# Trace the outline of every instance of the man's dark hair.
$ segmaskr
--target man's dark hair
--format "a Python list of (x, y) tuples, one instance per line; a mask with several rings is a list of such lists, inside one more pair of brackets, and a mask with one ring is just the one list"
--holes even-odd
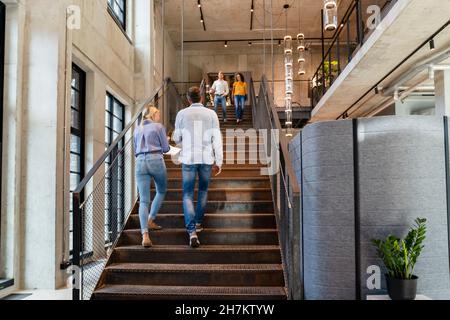
[(201, 101), (201, 93), (199, 88), (197, 87), (191, 87), (188, 91), (187, 96), (189, 100), (193, 103), (200, 103)]

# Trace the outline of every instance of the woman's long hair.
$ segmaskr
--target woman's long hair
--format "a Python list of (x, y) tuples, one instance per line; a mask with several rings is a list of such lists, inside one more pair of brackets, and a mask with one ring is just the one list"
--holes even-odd
[(239, 75), (241, 79), (240, 81), (243, 82), (245, 82), (245, 79), (242, 73), (237, 73), (236, 75), (236, 79), (238, 74)]

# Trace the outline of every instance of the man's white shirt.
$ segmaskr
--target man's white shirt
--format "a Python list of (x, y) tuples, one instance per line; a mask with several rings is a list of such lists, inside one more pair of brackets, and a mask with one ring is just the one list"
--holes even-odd
[(228, 83), (224, 80), (216, 80), (213, 84), (212, 88), (214, 91), (216, 96), (217, 95), (222, 95), (226, 96), (229, 95), (230, 90), (229, 89)]
[(188, 165), (199, 164), (216, 165), (221, 167), (223, 163), (223, 143), (219, 120), (217, 115), (214, 111), (204, 107), (202, 104), (198, 103), (180, 111), (177, 116), (173, 138), (176, 144), (181, 144), (182, 148), (179, 159), (182, 163)]

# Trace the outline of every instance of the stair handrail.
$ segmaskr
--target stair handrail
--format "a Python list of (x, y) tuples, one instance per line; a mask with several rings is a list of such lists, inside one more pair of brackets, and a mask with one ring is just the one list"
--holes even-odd
[(296, 175), (289, 149), (288, 139), (285, 135), (278, 115), (278, 111), (274, 103), (274, 99), (267, 78), (263, 76), (260, 85), (258, 98), (256, 96), (253, 78), (250, 82), (250, 98), (252, 103), (253, 113), (254, 128), (259, 130), (263, 129), (270, 130), (275, 130), (279, 132), (279, 141), (273, 141), (271, 137), (267, 141), (267, 148), (271, 150), (279, 150), (280, 164), (279, 179), (274, 176), (270, 176), (272, 193), (276, 213), (278, 230), (282, 254), (282, 258), (288, 295), (290, 299), (304, 299), (303, 276), (302, 241), (302, 199), (301, 188)]
[(292, 188), (293, 193), (297, 195), (300, 194), (300, 185), (298, 182), (296, 174), (292, 164), (291, 156), (289, 150), (289, 143), (287, 137), (283, 134), (283, 128), (280, 121), (278, 113), (277, 108), (274, 103), (273, 95), (266, 76), (262, 75), (261, 85), (264, 92), (265, 93), (263, 97), (265, 100), (267, 108), (266, 110), (268, 115), (273, 121), (271, 122), (273, 126), (272, 129), (276, 129), (280, 134), (280, 150), (283, 154), (284, 159), (286, 160), (285, 162), (287, 174), (290, 178), (290, 183), (289, 183)]
[[(109, 168), (102, 175), (102, 183), (106, 178), (106, 176), (112, 166), (118, 166), (118, 159), (126, 153), (134, 155), (132, 148), (132, 135), (128, 135), (127, 141), (120, 145), (131, 131), (133, 127), (138, 122), (142, 120), (142, 113), (147, 106), (152, 103), (156, 103), (160, 99), (165, 99), (171, 88), (177, 89), (170, 78), (166, 78), (162, 84), (155, 90), (151, 96), (146, 99), (141, 103), (136, 114), (131, 119), (124, 129), (114, 140), (104, 153), (100, 157), (72, 193), (73, 209), (73, 254), (71, 263), (73, 267), (72, 272), (79, 273), (75, 278), (76, 282), (73, 291), (73, 300), (79, 300), (83, 291), (83, 265), (85, 252), (82, 252), (84, 243), (84, 237), (83, 212), (85, 209), (87, 199), (93, 201), (92, 198), (96, 192), (98, 193), (97, 185), (93, 187), (92, 191), (83, 201), (82, 196), (83, 192), (94, 177), (98, 175), (99, 171), (106, 163), (107, 159), (110, 159)], [(180, 104), (175, 105), (178, 108)], [(122, 149), (118, 150), (119, 146)], [(118, 239), (112, 239), (115, 241)]]

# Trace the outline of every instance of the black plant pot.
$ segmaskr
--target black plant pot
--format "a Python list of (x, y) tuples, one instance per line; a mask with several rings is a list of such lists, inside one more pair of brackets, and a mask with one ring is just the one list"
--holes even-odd
[(386, 274), (387, 287), (389, 296), (392, 300), (415, 300), (417, 293), (417, 285), (418, 277), (414, 275), (411, 280), (397, 279), (391, 278)]

